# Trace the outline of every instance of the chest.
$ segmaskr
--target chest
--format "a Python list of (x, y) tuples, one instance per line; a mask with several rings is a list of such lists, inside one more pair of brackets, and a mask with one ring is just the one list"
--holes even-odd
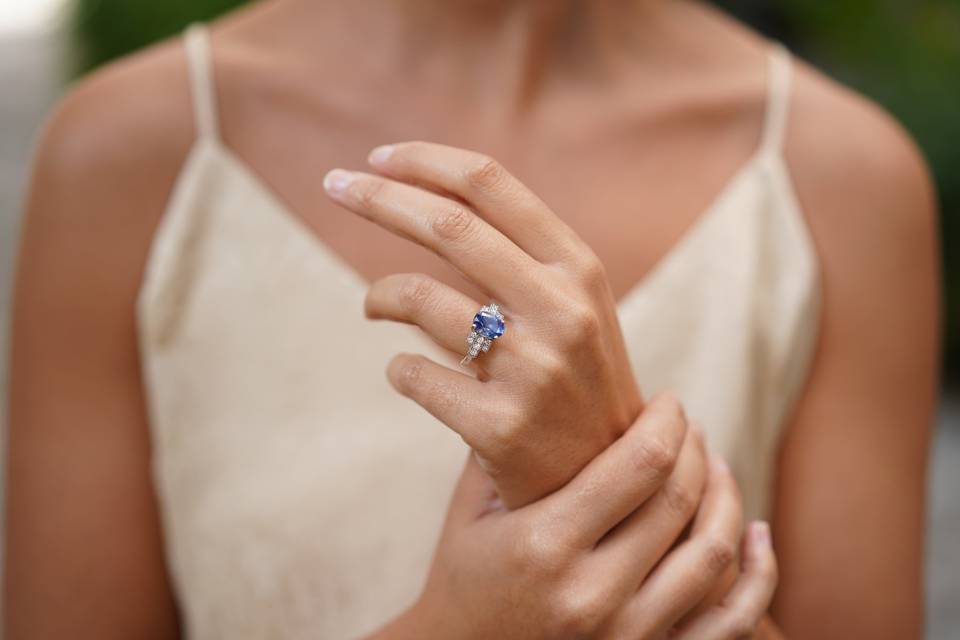
[(352, 118), (308, 108), (288, 110), (268, 101), (257, 110), (225, 115), (227, 143), (319, 239), (368, 281), (396, 272), (420, 271), (476, 295), (473, 286), (434, 255), (335, 206), (325, 195), (320, 179), (333, 167), (366, 170), (365, 156), (374, 145), (420, 138), (490, 154), (542, 198), (557, 216), (566, 222), (593, 248), (605, 265), (616, 296), (622, 296), (647, 274), (691, 228), (696, 225), (750, 157), (755, 143), (750, 131), (733, 123), (705, 125), (704, 114), (649, 113), (620, 106), (606, 107), (602, 114), (586, 109), (544, 109), (549, 116), (530, 116), (520, 121), (488, 121), (467, 113), (421, 110), (406, 117)]

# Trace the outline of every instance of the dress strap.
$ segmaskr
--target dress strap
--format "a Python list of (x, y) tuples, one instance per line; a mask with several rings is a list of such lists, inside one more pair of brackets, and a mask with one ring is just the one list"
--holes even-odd
[(762, 144), (768, 150), (779, 153), (783, 144), (787, 123), (792, 71), (792, 61), (790, 52), (782, 43), (775, 42), (768, 55), (767, 86), (767, 101)]
[(196, 129), (199, 136), (216, 140), (219, 136), (217, 112), (216, 90), (213, 78), (213, 66), (208, 32), (204, 24), (194, 22), (185, 30), (184, 41), (189, 71)]

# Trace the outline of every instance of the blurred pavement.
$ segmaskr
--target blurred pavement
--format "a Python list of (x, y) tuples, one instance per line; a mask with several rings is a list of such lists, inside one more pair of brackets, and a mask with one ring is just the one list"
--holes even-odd
[[(32, 144), (45, 114), (60, 91), (58, 70), (61, 52), (61, 40), (55, 32), (0, 35), (0, 212), (0, 350), (0, 389), (6, 389), (6, 361), (10, 288), (19, 215)], [(960, 637), (960, 396), (954, 394), (942, 403), (936, 442), (934, 446), (931, 485), (930, 540), (928, 562), (928, 639), (933, 640), (951, 640)], [(0, 431), (5, 419), (6, 391), (0, 397)]]

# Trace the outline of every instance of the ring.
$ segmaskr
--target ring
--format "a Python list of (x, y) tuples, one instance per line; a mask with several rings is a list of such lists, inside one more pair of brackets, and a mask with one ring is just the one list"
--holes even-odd
[(501, 312), (498, 304), (492, 302), (480, 309), (474, 317), (472, 325), (472, 330), (466, 340), (468, 347), (467, 353), (461, 361), (460, 366), (465, 366), (482, 352), (487, 352), (494, 340), (502, 336), (505, 330), (504, 317)]

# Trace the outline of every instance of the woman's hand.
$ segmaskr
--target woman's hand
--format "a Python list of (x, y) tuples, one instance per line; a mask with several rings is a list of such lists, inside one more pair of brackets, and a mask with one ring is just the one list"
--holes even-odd
[[(498, 505), (493, 484), (471, 457), (453, 499), (425, 589), (417, 604), (377, 635), (381, 638), (628, 638), (661, 638), (702, 602), (734, 560), (742, 527), (740, 498), (732, 476), (723, 464), (708, 465), (700, 431), (688, 428), (677, 401), (666, 395), (655, 397), (633, 426), (562, 488), (530, 505), (509, 512)], [(726, 624), (727, 614), (710, 609), (689, 623), (692, 634), (714, 618)], [(761, 612), (766, 602), (750, 597), (751, 585), (732, 591), (730, 605), (747, 599)], [(729, 637), (711, 627), (709, 638)]]
[(735, 640), (743, 638), (754, 638), (758, 640), (779, 640), (784, 637), (776, 625), (766, 614), (778, 582), (778, 575), (776, 559), (771, 546), (769, 528), (766, 522), (752, 522), (741, 544), (739, 573), (724, 597), (701, 612), (689, 617), (674, 630), (670, 637), (676, 640)]
[[(600, 262), (584, 242), (535, 195), (488, 156), (430, 143), (413, 142), (379, 148), (370, 154), (370, 162), (381, 175), (333, 170), (323, 181), (329, 193), (342, 206), (437, 253), (501, 305), (506, 318), (506, 333), (475, 362), (477, 377), (447, 368), (420, 356), (401, 354), (391, 362), (387, 372), (393, 385), (462, 436), (496, 484), (501, 499), (510, 508), (520, 507), (562, 486), (624, 431), (640, 412), (641, 400), (624, 348), (613, 297)], [(381, 279), (371, 286), (365, 307), (369, 317), (416, 324), (442, 346), (462, 356), (473, 316), (486, 301), (478, 301), (423, 274), (400, 274)]]
[[(325, 180), (329, 194), (343, 206), (438, 253), (505, 308), (508, 332), (474, 364), (476, 378), (417, 356), (399, 355), (387, 370), (394, 385), (464, 437), (495, 484), (489, 485), (473, 462), (467, 464), (425, 591), (417, 606), (387, 629), (391, 636), (498, 637), (656, 637), (674, 627), (689, 635), (708, 625), (714, 638), (727, 638), (765, 610), (774, 584), (765, 572), (745, 568), (729, 595), (715, 606), (711, 593), (724, 593), (741, 526), (739, 495), (728, 471), (721, 465), (707, 472), (700, 436), (685, 437), (698, 453), (677, 454), (687, 423), (677, 402), (667, 396), (650, 405), (627, 436), (616, 439), (640, 412), (641, 402), (624, 350), (612, 294), (596, 256), (539, 199), (488, 157), (439, 145), (409, 142), (370, 154), (380, 176), (334, 170)], [(462, 355), (465, 333), (481, 303), (422, 274), (392, 275), (373, 284), (367, 298), (368, 316), (417, 324), (444, 348)], [(677, 543), (693, 512), (698, 512), (690, 536)], [(673, 429), (653, 429), (673, 414)], [(504, 512), (493, 499), (496, 494), (514, 512)]]

